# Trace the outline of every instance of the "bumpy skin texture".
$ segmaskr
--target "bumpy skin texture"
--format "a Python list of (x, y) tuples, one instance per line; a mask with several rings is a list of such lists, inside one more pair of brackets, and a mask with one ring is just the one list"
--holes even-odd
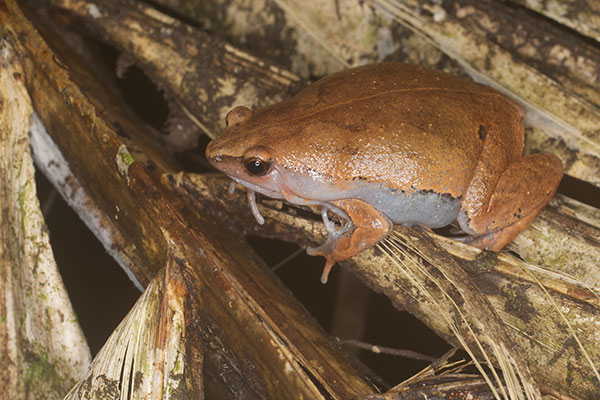
[[(287, 101), (258, 110), (236, 107), (228, 116), (228, 126), (219, 138), (209, 144), (206, 155), (213, 165), (252, 190), (298, 204), (319, 204), (352, 224), (340, 233), (329, 223), (330, 238), (325, 246), (310, 252), (326, 256), (329, 266), (375, 244), (391, 230), (390, 222), (398, 224), (426, 224), (432, 227), (444, 226), (456, 218), (474, 245), (498, 251), (526, 227), (553, 195), (562, 176), (561, 163), (552, 155), (535, 155), (522, 158), (524, 135), (523, 121), (524, 112), (519, 105), (491, 88), (457, 77), (419, 66), (396, 63), (380, 63), (343, 71), (320, 80)], [(258, 160), (268, 166), (266, 171), (256, 174), (247, 167), (248, 160)], [(371, 225), (363, 223), (370, 218), (375, 218)]]

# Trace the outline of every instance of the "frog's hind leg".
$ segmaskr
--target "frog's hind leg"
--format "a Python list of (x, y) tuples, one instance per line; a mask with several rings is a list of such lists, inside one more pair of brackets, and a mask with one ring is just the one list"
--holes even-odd
[[(505, 171), (501, 174), (490, 196), (486, 196), (488, 200), (477, 203), (477, 196), (472, 194), (471, 201), (464, 203), (457, 219), (462, 229), (471, 236), (466, 242), (480, 248), (495, 251), (499, 251), (520, 233), (525, 230), (555, 193), (562, 176), (562, 167), (560, 162), (555, 156), (547, 154), (533, 154), (509, 164)], [(476, 186), (473, 191), (477, 190)]]
[(393, 224), (388, 217), (378, 211), (367, 203), (357, 199), (347, 199), (333, 202), (335, 206), (345, 212), (350, 220), (342, 229), (337, 230), (334, 224), (327, 218), (327, 208), (322, 207), (322, 217), (328, 233), (328, 239), (324, 244), (316, 248), (308, 248), (306, 252), (310, 255), (320, 255), (326, 257), (326, 262), (321, 279), (321, 283), (326, 283), (330, 271), (336, 262), (344, 260), (374, 245), (388, 234), (393, 229)]

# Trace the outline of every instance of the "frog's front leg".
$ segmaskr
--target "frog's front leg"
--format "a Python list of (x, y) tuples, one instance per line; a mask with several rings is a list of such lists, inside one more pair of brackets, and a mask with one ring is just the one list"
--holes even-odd
[[(335, 207), (344, 211), (349, 219), (344, 227), (338, 230), (327, 216), (327, 207), (322, 207), (322, 218), (328, 233), (328, 239), (324, 244), (316, 248), (308, 248), (306, 252), (310, 255), (320, 255), (326, 257), (326, 263), (321, 278), (321, 283), (326, 283), (331, 269), (337, 261), (345, 260), (366, 249), (373, 246), (393, 230), (393, 224), (389, 218), (364, 201), (356, 199), (346, 199), (332, 202)], [(345, 219), (344, 215), (337, 214)]]

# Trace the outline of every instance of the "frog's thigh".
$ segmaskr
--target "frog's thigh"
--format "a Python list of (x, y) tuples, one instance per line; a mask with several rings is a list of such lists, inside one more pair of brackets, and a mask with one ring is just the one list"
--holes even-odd
[(335, 201), (334, 204), (346, 212), (354, 225), (354, 229), (339, 238), (339, 240), (335, 243), (329, 256), (337, 261), (346, 259), (351, 257), (365, 249), (371, 247), (387, 235), (393, 228), (393, 223), (385, 215), (381, 213), (366, 202), (356, 199), (348, 199), (344, 200)]
[(459, 221), (464, 230), (475, 237), (469, 242), (475, 246), (495, 251), (500, 250), (529, 225), (554, 194), (562, 176), (562, 167), (560, 162), (555, 156), (546, 154), (530, 155), (510, 164), (502, 174), (490, 196), (488, 203), (475, 210), (461, 209), (459, 216)]

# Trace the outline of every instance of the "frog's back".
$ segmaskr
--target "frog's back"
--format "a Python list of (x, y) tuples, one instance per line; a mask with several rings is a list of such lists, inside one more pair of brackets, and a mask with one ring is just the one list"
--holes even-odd
[(448, 94), (457, 101), (463, 100), (454, 96), (461, 95), (473, 97), (485, 97), (510, 103), (515, 109), (520, 111), (520, 107), (514, 102), (490, 87), (478, 84), (468, 79), (460, 77), (422, 66), (404, 63), (388, 62), (381, 62), (338, 72), (321, 79), (304, 89), (293, 98), (287, 101), (265, 109), (263, 111), (272, 111), (288, 120), (305, 117), (333, 107), (337, 108), (343, 105), (370, 99), (372, 103), (381, 99), (388, 102), (391, 97), (410, 97), (427, 96), (428, 93), (441, 95)]
[[(455, 198), (462, 196), (471, 180), (485, 140), (496, 141), (504, 156), (511, 160), (521, 156), (523, 144), (522, 110), (518, 105), (495, 90), (468, 80), (420, 66), (397, 63), (380, 63), (344, 71), (320, 80), (284, 103), (261, 110), (255, 121), (268, 135), (272, 133), (275, 153), (284, 154), (281, 164), (298, 169), (309, 166), (311, 171), (327, 175), (334, 181), (360, 180), (379, 183), (409, 193), (415, 191), (434, 191), (448, 194)], [(277, 151), (279, 146), (286, 151)]]

